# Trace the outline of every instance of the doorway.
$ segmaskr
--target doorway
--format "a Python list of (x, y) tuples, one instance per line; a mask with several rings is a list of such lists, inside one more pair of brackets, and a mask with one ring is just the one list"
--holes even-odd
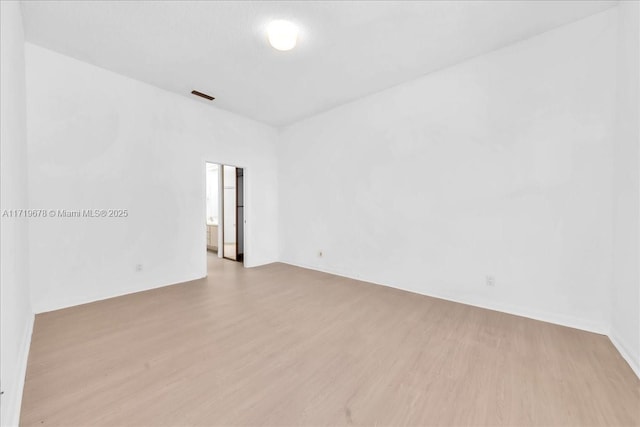
[(236, 166), (206, 162), (206, 216), (207, 238), (207, 251), (218, 253), (218, 257), (243, 263), (244, 255), (244, 203), (245, 199), (244, 182), (244, 169)]

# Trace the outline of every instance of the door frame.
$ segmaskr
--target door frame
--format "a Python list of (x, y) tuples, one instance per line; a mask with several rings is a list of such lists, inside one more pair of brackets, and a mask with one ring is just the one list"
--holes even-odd
[[(239, 167), (235, 167), (235, 176), (236, 180), (235, 193), (235, 205), (236, 228), (235, 232), (236, 236), (236, 261), (244, 263), (244, 236), (245, 222), (244, 215), (245, 211), (244, 186), (244, 168)], [(241, 206), (242, 208), (242, 217), (238, 222), (238, 211)], [(242, 204), (240, 207), (238, 200), (241, 191), (242, 197)], [(242, 186), (237, 185), (239, 177), (242, 177)], [(242, 229), (242, 239), (238, 238)], [(242, 171), (241, 175), (238, 174), (238, 170)], [(242, 248), (242, 252), (240, 254), (240, 247)]]
[[(202, 208), (206, 226), (206, 214), (207, 210), (206, 197), (206, 167), (207, 163), (218, 164), (220, 173), (219, 186), (224, 192), (223, 166), (230, 166), (243, 169), (243, 184), (242, 188), (243, 194), (243, 261), (234, 261), (240, 263), (244, 266), (247, 259), (247, 252), (249, 239), (247, 238), (248, 234), (247, 219), (248, 215), (246, 207), (249, 197), (247, 181), (247, 167), (240, 165), (205, 159), (203, 162), (201, 180), (203, 187), (202, 194), (204, 195)], [(219, 236), (223, 237), (219, 241), (218, 256), (223, 259), (233, 260), (228, 258), (224, 258), (224, 197), (223, 192), (219, 192)], [(207, 263), (206, 238), (206, 233), (202, 233), (205, 238), (204, 244), (205, 250), (204, 249), (205, 272)]]

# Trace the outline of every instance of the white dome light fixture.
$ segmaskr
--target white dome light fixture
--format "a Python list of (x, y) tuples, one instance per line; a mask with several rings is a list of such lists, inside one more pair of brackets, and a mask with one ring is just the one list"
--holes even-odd
[(284, 20), (275, 20), (270, 22), (267, 28), (268, 40), (272, 47), (281, 51), (287, 51), (292, 49), (296, 46), (298, 34), (298, 28), (291, 22)]

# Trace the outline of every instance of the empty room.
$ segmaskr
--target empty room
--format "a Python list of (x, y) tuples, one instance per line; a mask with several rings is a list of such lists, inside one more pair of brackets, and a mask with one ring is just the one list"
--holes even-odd
[(8, 426), (640, 426), (640, 2), (634, 0), (286, 1), (0, 0), (1, 34), (0, 423)]

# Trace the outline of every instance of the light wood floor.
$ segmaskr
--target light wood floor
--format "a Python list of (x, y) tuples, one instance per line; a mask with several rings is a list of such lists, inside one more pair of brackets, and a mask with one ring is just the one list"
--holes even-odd
[(244, 270), (238, 262), (220, 260), (213, 253), (209, 256), (209, 278), (36, 316), (21, 417), (21, 425), (113, 426), (218, 425), (510, 425), (640, 425), (640, 382), (605, 336), (400, 291), (281, 264)]

